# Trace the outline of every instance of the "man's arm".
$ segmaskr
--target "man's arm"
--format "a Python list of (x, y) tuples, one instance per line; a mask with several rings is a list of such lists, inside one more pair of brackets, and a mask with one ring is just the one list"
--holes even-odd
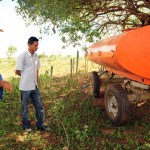
[(21, 75), (21, 71), (25, 70), (24, 69), (24, 65), (25, 57), (23, 52), (22, 54), (18, 56), (16, 66), (15, 74), (19, 75), (20, 77)]
[(37, 84), (39, 81), (39, 74), (40, 62), (39, 58), (37, 58)]
[(0, 87), (3, 87), (3, 83), (1, 79), (0, 82)]
[(21, 71), (19, 70), (15, 70), (15, 73), (20, 76), (21, 76)]
[(37, 70), (37, 84), (39, 81), (39, 76), (38, 78), (39, 72), (39, 70)]
[(0, 87), (2, 87), (11, 93), (12, 91), (12, 86), (9, 82), (1, 80), (0, 83)]

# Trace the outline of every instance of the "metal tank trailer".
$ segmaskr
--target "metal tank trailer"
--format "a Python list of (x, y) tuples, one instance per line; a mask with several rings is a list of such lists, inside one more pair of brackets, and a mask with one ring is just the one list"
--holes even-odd
[(95, 43), (89, 47), (86, 53), (87, 58), (93, 62), (102, 65), (105, 69), (98, 72), (94, 71), (90, 73), (92, 88), (93, 94), (97, 99), (100, 95), (100, 90), (102, 87), (102, 85), (105, 85), (104, 100), (105, 108), (108, 116), (114, 125), (120, 125), (128, 121), (130, 112), (130, 103), (135, 101), (137, 102), (141, 100), (146, 100), (150, 99), (150, 25), (143, 27), (125, 31), (119, 35), (100, 41)]

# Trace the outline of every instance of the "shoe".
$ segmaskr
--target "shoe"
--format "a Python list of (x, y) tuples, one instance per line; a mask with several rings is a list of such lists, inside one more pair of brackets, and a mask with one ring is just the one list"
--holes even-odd
[(23, 130), (26, 132), (31, 132), (32, 131), (31, 128), (27, 128)]
[(37, 127), (37, 130), (42, 131), (50, 131), (50, 128), (46, 127), (48, 126), (45, 126), (41, 127)]

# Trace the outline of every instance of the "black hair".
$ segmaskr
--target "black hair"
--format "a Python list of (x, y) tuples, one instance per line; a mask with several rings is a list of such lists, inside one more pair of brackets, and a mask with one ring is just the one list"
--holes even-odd
[(31, 45), (35, 42), (38, 42), (40, 40), (35, 37), (31, 36), (28, 40), (28, 44), (32, 44)]

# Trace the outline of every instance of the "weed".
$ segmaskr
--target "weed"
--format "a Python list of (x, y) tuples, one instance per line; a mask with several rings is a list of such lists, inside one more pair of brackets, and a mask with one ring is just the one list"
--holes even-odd
[[(77, 76), (73, 75), (71, 79), (69, 66), (70, 58), (59, 58), (55, 60), (53, 55), (51, 58), (42, 58), (43, 62), (43, 67), (40, 73), (39, 86), (41, 93), (41, 97), (44, 105), (46, 121), (47, 126), (51, 128), (50, 132), (42, 133), (36, 130), (35, 124), (36, 120), (34, 107), (29, 106), (29, 116), (32, 126), (32, 133), (27, 134), (22, 131), (21, 122), (21, 117), (20, 92), (18, 87), (19, 83), (19, 79), (11, 72), (15, 66), (13, 61), (11, 66), (7, 61), (1, 60), (2, 66), (6, 66), (5, 71), (0, 65), (0, 70), (8, 77), (13, 86), (13, 92), (10, 94), (4, 90), (4, 99), (0, 103), (0, 149), (7, 150), (21, 150), (25, 149), (28, 150), (32, 149), (55, 150), (59, 150), (63, 148), (69, 148), (69, 150), (89, 150), (87, 149), (96, 150), (129, 150), (133, 149), (138, 150), (146, 150), (150, 148), (150, 136), (149, 111), (150, 105), (148, 102), (145, 106), (131, 112), (131, 121), (127, 124), (121, 127), (115, 127), (107, 117), (105, 111), (97, 106), (93, 105), (94, 99), (89, 89), (88, 88), (82, 91), (80, 90), (82, 85), (87, 82), (89, 82), (87, 76), (83, 73), (83, 69), (80, 65), (81, 58), (79, 61), (79, 69), (80, 71)], [(54, 65), (54, 76), (50, 76), (50, 65)]]

